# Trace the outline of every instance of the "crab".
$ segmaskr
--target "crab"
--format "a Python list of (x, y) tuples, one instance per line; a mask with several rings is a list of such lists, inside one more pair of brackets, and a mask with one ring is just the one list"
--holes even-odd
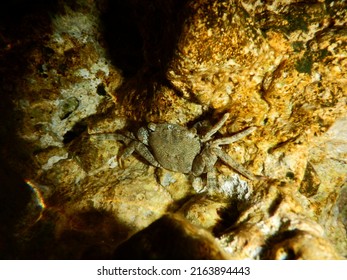
[(257, 127), (250, 127), (232, 136), (214, 139), (214, 136), (225, 123), (229, 117), (229, 113), (225, 113), (219, 121), (203, 135), (198, 135), (196, 127), (189, 129), (180, 125), (168, 123), (150, 123), (145, 127), (141, 127), (138, 131), (136, 137), (133, 133), (121, 134), (117, 133), (108, 135), (108, 139), (111, 139), (124, 142), (127, 146), (119, 159), (121, 161), (135, 152), (137, 153), (151, 165), (155, 167), (160, 167), (172, 171), (187, 174), (191, 174), (195, 177), (199, 177), (206, 172), (207, 176), (207, 187), (216, 187), (215, 165), (218, 159), (245, 177), (253, 181), (258, 178), (240, 164), (233, 160), (227, 153), (223, 151), (222, 146), (230, 144), (252, 133)]

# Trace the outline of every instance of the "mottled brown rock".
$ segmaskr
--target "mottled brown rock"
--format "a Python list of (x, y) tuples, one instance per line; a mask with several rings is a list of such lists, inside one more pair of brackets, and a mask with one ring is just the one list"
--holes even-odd
[[(58, 0), (39, 5), (33, 3), (19, 11), (14, 7), (0, 11), (0, 79), (1, 103), (0, 153), (3, 169), (0, 173), (1, 203), (7, 210), (0, 213), (3, 222), (0, 232), (7, 243), (4, 258), (72, 259), (87, 258), (108, 258), (125, 239), (138, 259), (143, 256), (137, 250), (143, 246), (150, 248), (143, 257), (183, 258), (288, 259), (338, 259), (347, 256), (346, 219), (347, 129), (347, 35), (346, 31), (347, 7), (345, 1), (255, 1), (213, 0), (151, 1), (150, 5), (140, 0), (118, 1), (78, 1), (77, 5)], [(216, 137), (232, 135), (249, 127), (258, 127), (252, 134), (223, 148), (227, 154), (254, 174), (260, 175), (261, 180), (245, 179), (223, 164), (215, 164), (218, 187), (201, 194), (192, 177), (184, 174), (155, 169), (135, 154), (120, 163), (119, 158), (125, 148), (124, 143), (100, 136), (105, 133), (135, 131), (148, 122), (162, 123), (167, 122), (187, 127), (205, 119), (214, 124), (225, 112), (231, 115)], [(169, 236), (174, 232), (178, 233), (175, 242), (195, 249), (189, 256), (178, 245), (176, 251), (157, 249), (149, 232)], [(162, 248), (170, 248), (170, 238), (162, 238)]]
[[(237, 258), (244, 259), (337, 259), (342, 258), (336, 251), (332, 243), (325, 238), (323, 227), (318, 224), (312, 217), (312, 213), (308, 206), (308, 201), (303, 197), (297, 194), (293, 185), (289, 184), (280, 184), (277, 182), (269, 182), (263, 185), (258, 185), (258, 189), (248, 202), (249, 207), (238, 210), (238, 215), (233, 224), (228, 228), (224, 230), (218, 239), (221, 243), (223, 248), (230, 254)], [(263, 199), (258, 199), (260, 194)]]
[(183, 218), (178, 215), (165, 215), (142, 231), (136, 234), (118, 247), (114, 254), (114, 258), (119, 259), (176, 259), (180, 260), (185, 259), (228, 259), (228, 257), (218, 245), (214, 238), (208, 231), (193, 225)]
[(267, 246), (272, 249), (265, 251), (263, 256), (265, 259), (278, 260), (284, 259), (291, 260), (323, 260), (340, 259), (340, 257), (329, 243), (325, 239), (321, 237), (313, 236), (307, 233), (298, 231), (293, 231), (289, 232), (285, 232), (275, 237), (276, 241), (274, 243), (272, 240), (268, 242)]

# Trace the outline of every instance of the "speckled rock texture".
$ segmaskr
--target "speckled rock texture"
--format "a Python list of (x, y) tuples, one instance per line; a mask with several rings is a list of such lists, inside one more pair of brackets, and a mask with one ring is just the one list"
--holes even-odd
[[(167, 0), (38, 1), (34, 4), (18, 0), (0, 8), (0, 118), (1, 163), (0, 168), (0, 256), (4, 259), (309, 259), (343, 259), (347, 256), (347, 3), (343, 1), (265, 1)], [(257, 127), (255, 131), (234, 143), (223, 145), (223, 151), (258, 177), (252, 181), (218, 160), (215, 166), (217, 188), (205, 189), (209, 176), (203, 175), (199, 180), (192, 176), (152, 166), (137, 153), (130, 154), (131, 141), (115, 136), (120, 134), (135, 139), (139, 128), (150, 123), (171, 123), (194, 129), (203, 124), (211, 128), (226, 112), (230, 116), (215, 136), (221, 138), (233, 135), (250, 127)]]

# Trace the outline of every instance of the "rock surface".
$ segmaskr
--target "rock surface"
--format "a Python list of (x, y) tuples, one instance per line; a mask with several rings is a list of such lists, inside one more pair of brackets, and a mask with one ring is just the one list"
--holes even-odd
[[(1, 123), (1, 210), (0, 245), (3, 258), (73, 259), (120, 258), (271, 259), (339, 259), (347, 257), (347, 175), (347, 4), (343, 1), (274, 1), (263, 3), (258, 1), (172, 0), (168, 1), (152, 0), (149, 6), (139, 0), (119, 1), (77, 1), (73, 4), (58, 0), (51, 0), (39, 5), (19, 3), (2, 9), (0, 20), (0, 89), (4, 100), (0, 103)], [(168, 122), (190, 127), (200, 121), (217, 122), (226, 111), (231, 116), (220, 131), (220, 136), (232, 135), (254, 125), (258, 129), (245, 138), (223, 148), (229, 155), (262, 179), (251, 181), (222, 164), (216, 163), (218, 187), (199, 194), (191, 176), (152, 167), (135, 153), (121, 162), (117, 159), (124, 153), (125, 143), (104, 136), (116, 132), (132, 132), (149, 122)], [(123, 248), (131, 248), (131, 255), (124, 255)], [(186, 255), (186, 247), (191, 248), (190, 255)]]

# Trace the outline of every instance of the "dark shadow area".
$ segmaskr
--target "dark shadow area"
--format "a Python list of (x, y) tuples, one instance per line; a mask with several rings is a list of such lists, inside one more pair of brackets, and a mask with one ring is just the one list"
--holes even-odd
[[(12, 238), (1, 240), (2, 259), (28, 259), (32, 260), (49, 259), (57, 260), (59, 259), (68, 260), (91, 259), (89, 260), (107, 259), (111, 259), (112, 253), (115, 249), (117, 245), (128, 237), (129, 228), (115, 220), (112, 213), (91, 208), (87, 210), (79, 212), (78, 211), (67, 214), (63, 209), (53, 208), (49, 208), (43, 214), (41, 219), (32, 225), (16, 231), (17, 235), (20, 235), (20, 240), (15, 240)], [(62, 232), (59, 228), (63, 228)]]
[(119, 102), (126, 112), (127, 117), (134, 119), (142, 119), (145, 114), (156, 106), (156, 95), (160, 95), (163, 86), (169, 88), (173, 88), (166, 78), (167, 67), (172, 58), (178, 42), (182, 29), (183, 23), (187, 15), (184, 10), (187, 0), (169, 0), (165, 1), (157, 0), (150, 1), (132, 0), (125, 1), (119, 0), (111, 0), (102, 8), (103, 12), (101, 18), (103, 24), (104, 34), (104, 38), (109, 56), (116, 67), (122, 70), (125, 80), (122, 86), (117, 90), (116, 95)]
[(184, 260), (197, 259), (201, 260), (206, 259), (223, 259), (224, 256), (214, 242), (212, 237), (208, 233), (193, 225), (188, 221), (177, 215), (165, 215), (148, 226), (148, 227), (132, 236), (118, 247), (113, 254), (113, 259), (146, 260)]
[(121, 69), (125, 77), (133, 76), (144, 66), (144, 59), (142, 51), (143, 47), (143, 41), (137, 24), (135, 20), (135, 12), (130, 1), (115, 0), (113, 1), (106, 1), (106, 5), (105, 10), (101, 17), (101, 20), (103, 24), (105, 41), (106, 41), (108, 53), (115, 66)]
[(50, 30), (50, 16), (56, 9), (57, 0), (38, 0), (34, 1), (16, 0), (11, 1), (2, 1), (0, 5), (0, 94), (1, 98), (0, 107), (0, 120), (1, 124), (0, 131), (0, 259), (17, 259), (21, 257), (27, 258), (30, 256), (23, 256), (16, 232), (21, 222), (27, 206), (31, 199), (32, 192), (25, 182), (26, 173), (30, 173), (34, 164), (30, 160), (30, 156), (27, 145), (18, 139), (16, 128), (21, 125), (21, 114), (14, 109), (14, 105), (20, 98), (20, 92), (17, 91), (18, 83), (25, 74), (30, 60), (27, 58), (30, 51), (43, 45), (44, 37)]
[[(108, 259), (110, 255), (119, 240), (127, 238), (128, 229), (122, 224), (115, 220), (110, 213), (100, 213), (91, 209), (82, 213), (74, 213), (78, 220), (76, 224), (72, 221), (73, 226), (56, 235), (56, 220), (62, 216), (54, 207), (59, 207), (59, 202), (55, 205), (48, 205), (49, 211), (44, 211), (42, 219), (26, 226), (25, 212), (32, 201), (33, 192), (25, 181), (38, 170), (33, 160), (35, 149), (16, 135), (23, 123), (23, 117), (17, 109), (24, 88), (25, 78), (31, 66), (35, 64), (40, 65), (35, 68), (44, 78), (45, 72), (40, 62), (32, 62), (32, 53), (36, 50), (41, 53), (44, 61), (54, 55), (52, 50), (46, 46), (52, 32), (51, 19), (57, 14), (65, 12), (61, 0), (38, 0), (34, 1), (14, 0), (0, 4), (0, 123), (0, 259), (72, 259), (76, 258), (93, 259)], [(104, 36), (109, 54), (115, 66), (122, 70), (126, 78), (123, 96), (127, 96), (127, 89), (133, 89), (141, 95), (140, 99), (150, 101), (157, 84), (166, 84), (165, 74), (167, 65), (173, 55), (181, 30), (184, 18), (182, 10), (187, 0), (152, 1), (128, 0), (108, 0), (104, 9), (101, 20), (104, 26)], [(70, 144), (80, 137), (86, 131), (86, 124), (82, 121), (64, 136), (64, 144)], [(57, 75), (64, 75), (68, 63), (56, 64)], [(73, 11), (81, 8), (73, 1), (66, 1)], [(105, 88), (99, 86), (96, 94), (105, 95)], [(68, 60), (74, 56), (73, 50), (63, 56)], [(129, 98), (136, 106), (137, 98)], [(44, 92), (34, 92), (45, 98)], [(106, 225), (113, 229), (107, 234)], [(113, 240), (117, 235), (118, 241)]]
[(18, 252), (19, 250), (16, 238), (13, 233), (16, 231), (16, 225), (18, 224), (26, 210), (26, 206), (29, 202), (31, 197), (31, 192), (22, 178), (12, 170), (5, 166), (2, 161), (0, 168), (0, 259), (17, 259), (15, 252)]
[(104, 38), (107, 44), (107, 50), (115, 66), (121, 69), (126, 78), (134, 76), (140, 71), (146, 75), (155, 75), (159, 73), (164, 74), (168, 63), (171, 59), (177, 43), (181, 31), (184, 18), (183, 13), (183, 8), (187, 0), (169, 0), (165, 1), (157, 0), (150, 1), (132, 0), (111, 0), (106, 2), (101, 19), (104, 30)]
[[(17, 108), (22, 96), (25, 80), (31, 65), (36, 62), (32, 61), (32, 53), (36, 50), (42, 53), (43, 59), (49, 59), (53, 51), (45, 46), (49, 39), (52, 32), (51, 19), (58, 13), (64, 12), (64, 4), (57, 0), (14, 0), (0, 3), (0, 94), (1, 98), (0, 107), (0, 251), (0, 259), (105, 259), (109, 257), (116, 244), (127, 238), (128, 229), (122, 224), (115, 220), (112, 214), (91, 209), (81, 212), (75, 212), (68, 214), (58, 207), (62, 201), (45, 201), (46, 209), (40, 215), (41, 209), (36, 203), (37, 198), (30, 183), (26, 182), (26, 178), (31, 178), (36, 176), (38, 168), (34, 160), (35, 147), (17, 136), (23, 125), (24, 117)], [(82, 123), (64, 137), (67, 143), (79, 136), (85, 129)], [(45, 98), (45, 91), (36, 92), (34, 98)], [(67, 221), (63, 230), (56, 229), (62, 222)], [(64, 75), (64, 69), (56, 68), (58, 75)], [(103, 90), (100, 86), (97, 94), (103, 94)], [(46, 188), (54, 189), (54, 185), (50, 185)], [(37, 68), (38, 74), (43, 69)], [(71, 7), (72, 10), (80, 7)]]
[(236, 199), (230, 203), (228, 207), (218, 209), (217, 211), (220, 218), (219, 222), (217, 223), (213, 229), (213, 235), (216, 236), (220, 236), (228, 229), (230, 229), (237, 220), (241, 213), (240, 209), (238, 209), (238, 204)]
[(300, 230), (294, 229), (295, 230), (290, 230), (282, 232), (279, 233), (266, 240), (266, 244), (263, 249), (260, 255), (260, 259), (265, 260), (270, 260), (274, 258), (270, 255), (273, 249), (273, 248), (276, 244), (283, 243), (283, 254), (286, 258), (284, 259), (289, 260), (295, 260), (300, 259), (300, 256), (296, 254), (294, 249), (289, 246), (285, 242), (286, 241), (296, 238), (301, 235), (304, 236), (304, 232)]
[[(51, 212), (47, 214), (48, 218), (41, 221), (32, 229), (31, 241), (27, 243), (25, 249), (26, 255), (33, 259), (88, 259), (92, 260), (103, 259), (109, 259), (117, 244), (126, 239), (129, 229), (125, 226), (114, 219), (112, 213), (91, 208), (84, 211), (71, 213), (71, 216), (67, 215), (61, 208), (58, 212)], [(62, 214), (67, 224), (63, 225), (64, 230), (57, 237), (56, 228), (59, 224), (54, 221), (61, 218)], [(44, 250), (39, 248), (45, 248)]]
[[(44, 13), (48, 11), (54, 11), (55, 7), (57, 7), (57, 0), (34, 0), (30, 1), (24, 0), (12, 0), (10, 1), (1, 1), (0, 8), (0, 23), (2, 24), (6, 23), (12, 25), (18, 24), (18, 26), (24, 21), (22, 20), (27, 20), (32, 15), (42, 12)], [(1, 26), (4, 27), (4, 25)]]

